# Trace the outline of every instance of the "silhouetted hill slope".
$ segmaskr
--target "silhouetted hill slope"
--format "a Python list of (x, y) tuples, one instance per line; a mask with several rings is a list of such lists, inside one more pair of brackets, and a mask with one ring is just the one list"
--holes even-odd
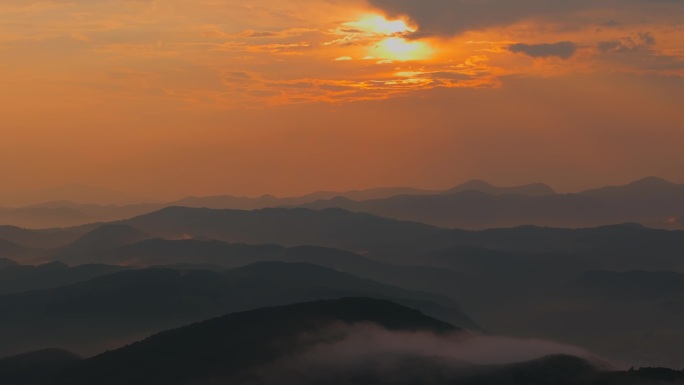
[(0, 205), (12, 207), (25, 206), (36, 204), (41, 202), (56, 201), (74, 201), (89, 204), (128, 204), (140, 202), (145, 200), (139, 197), (135, 197), (127, 194), (112, 190), (98, 187), (76, 184), (69, 184), (42, 190), (18, 192), (16, 193), (0, 192)]
[(648, 177), (622, 186), (614, 186), (584, 191), (580, 194), (599, 201), (617, 205), (631, 220), (650, 221), (664, 221), (684, 214), (684, 184), (676, 184), (660, 178)]
[(337, 209), (318, 211), (306, 209), (268, 209), (249, 211), (198, 209), (194, 208), (172, 207), (122, 222), (142, 231), (165, 238), (201, 237), (232, 242), (259, 243), (275, 243), (287, 246), (311, 244), (326, 246), (353, 245), (362, 245), (366, 243), (386, 243), (403, 242), (435, 232), (437, 228), (422, 224), (393, 220), (366, 214), (359, 214)]
[(397, 187), (377, 188), (362, 190), (336, 191), (321, 191), (296, 197), (277, 197), (270, 195), (265, 195), (258, 197), (239, 197), (228, 195), (196, 197), (196, 196), (188, 197), (168, 203), (167, 206), (179, 206), (201, 208), (247, 210), (303, 205), (320, 200), (327, 200), (340, 199), (358, 201), (362, 200), (381, 199), (402, 195), (429, 195), (448, 194), (471, 190), (485, 192), (493, 195), (516, 194), (535, 196), (551, 195), (555, 193), (549, 186), (539, 183), (510, 187), (497, 187), (480, 180), (473, 180), (447, 190), (430, 190), (406, 187)]
[(67, 351), (58, 349), (46, 349), (11, 357), (0, 359), (0, 383), (7, 385), (27, 385), (51, 381), (58, 376), (59, 372), (69, 366), (81, 360), (79, 356)]
[(459, 246), (465, 246), (526, 253), (553, 253), (570, 254), (593, 258), (593, 263), (589, 269), (622, 270), (671, 270), (684, 272), (684, 260), (680, 257), (684, 252), (684, 231), (671, 231), (647, 228), (636, 224), (622, 224), (595, 228), (567, 229), (526, 226), (514, 228), (492, 229), (481, 231), (449, 230), (424, 238), (418, 249), (437, 251)]
[(610, 186), (582, 191), (580, 194), (598, 197), (605, 199), (636, 198), (664, 192), (676, 191), (683, 192), (684, 185), (676, 184), (662, 178), (654, 177), (646, 177), (621, 186)]
[(37, 251), (28, 248), (6, 240), (0, 238), (0, 257), (4, 258), (20, 260), (33, 257), (39, 254)]
[(16, 266), (17, 264), (17, 263), (9, 259), (5, 258), (0, 258), (0, 269), (11, 266)]
[(365, 190), (335, 191), (321, 191), (296, 197), (277, 197), (270, 195), (265, 195), (258, 197), (239, 197), (228, 195), (198, 197), (194, 196), (184, 198), (180, 200), (170, 202), (165, 206), (179, 206), (199, 208), (227, 209), (242, 210), (254, 210), (258, 209), (300, 205), (324, 199), (330, 199), (338, 197), (356, 200), (373, 199), (384, 198), (397, 195), (410, 194), (437, 194), (441, 191), (435, 191), (404, 187), (390, 187), (388, 188), (377, 188)]
[(242, 210), (253, 210), (267, 208), (277, 207), (281, 205), (281, 199), (270, 195), (264, 195), (260, 197), (240, 197), (228, 195), (222, 195), (218, 196), (190, 196), (176, 201), (170, 202), (167, 206), (173, 207), (177, 206), (197, 208), (225, 209)]
[[(270, 209), (249, 211), (171, 208), (132, 219), (126, 223), (148, 233), (169, 238), (217, 239), (234, 242), (327, 246), (348, 250), (390, 263), (434, 265), (451, 268), (455, 267), (425, 256), (431, 253), (465, 247), (503, 251), (507, 254), (539, 253), (582, 256), (578, 260), (584, 270), (668, 270), (684, 272), (684, 231), (671, 231), (652, 229), (635, 224), (629, 224), (577, 229), (549, 228), (528, 226), (477, 231), (461, 230), (447, 230), (415, 223), (392, 220), (365, 214), (357, 214), (337, 209), (318, 211), (303, 209)], [(214, 246), (217, 250), (226, 246), (202, 245), (207, 253)], [(254, 255), (253, 251), (243, 251), (247, 255)], [(202, 263), (217, 263), (205, 259)], [(169, 256), (179, 255), (170, 251)]]
[(21, 246), (32, 249), (54, 249), (65, 245), (74, 241), (92, 228), (86, 226), (75, 228), (39, 230), (35, 230), (25, 229), (13, 226), (0, 226), (0, 239), (6, 240)]
[(51, 346), (65, 348), (83, 354), (93, 353), (134, 340), (150, 333), (232, 312), (268, 306), (320, 299), (354, 296), (367, 296), (394, 300), (418, 308), (469, 328), (479, 328), (458, 307), (454, 301), (442, 296), (411, 291), (381, 284), (322, 267), (305, 264), (261, 263), (256, 265), (220, 273), (209, 271), (182, 271), (167, 269), (151, 269), (128, 271), (98, 277), (91, 280), (64, 287), (0, 296), (0, 341), (0, 356)]
[[(273, 385), (277, 384), (310, 385), (323, 383), (337, 385), (347, 384), (440, 385), (454, 384), (477, 385), (607, 385), (681, 384), (684, 373), (666, 369), (647, 369), (625, 372), (601, 372), (585, 359), (563, 355), (555, 355), (519, 363), (492, 365), (476, 365), (435, 356), (419, 347), (411, 349), (417, 334), (425, 338), (452, 338), (449, 343), (454, 343), (454, 327), (392, 302), (365, 298), (345, 298), (261, 309), (233, 314), (159, 333), (139, 342), (72, 364), (53, 377), (36, 383), (36, 385), (119, 385), (145, 385), (164, 384), (169, 385), (250, 384)], [(368, 350), (339, 351), (354, 347), (343, 345), (359, 333), (392, 333), (395, 348), (379, 346), (382, 342), (367, 334), (368, 340), (360, 347)], [(404, 349), (396, 348), (405, 344), (409, 346)]]
[(664, 227), (673, 226), (672, 218), (680, 217), (684, 211), (684, 185), (679, 185), (655, 178), (646, 178), (625, 186), (604, 188), (582, 192), (578, 194), (557, 194), (546, 185), (538, 184), (507, 188), (495, 187), (483, 181), (475, 180), (456, 187), (443, 194), (411, 194), (371, 199), (352, 200), (347, 197), (335, 197), (302, 204), (302, 207), (321, 209), (336, 207), (355, 212), (364, 212), (389, 218), (427, 223), (435, 226), (474, 229), (528, 225), (566, 227), (582, 227), (606, 225), (631, 221)]
[[(18, 208), (0, 210), (0, 222), (32, 228), (74, 226), (88, 222), (121, 220), (169, 207), (178, 206), (219, 209), (250, 210), (279, 207), (340, 208), (398, 219), (422, 222), (438, 226), (468, 228), (472, 229), (526, 225), (569, 227), (597, 226), (632, 221), (665, 228), (682, 225), (673, 220), (684, 215), (684, 184), (675, 184), (659, 178), (649, 177), (621, 186), (612, 186), (584, 191), (577, 194), (557, 194), (547, 185), (540, 183), (509, 187), (498, 187), (481, 180), (472, 180), (444, 191), (409, 188), (385, 188), (340, 192), (322, 191), (298, 197), (279, 198), (269, 195), (258, 197), (237, 197), (228, 195), (184, 198), (176, 201), (164, 203), (103, 204), (85, 203), (74, 196)], [(416, 209), (416, 205), (424, 206), (424, 212)]]
[(291, 292), (307, 291), (318, 288), (328, 290), (333, 294), (337, 291), (344, 291), (346, 295), (356, 295), (387, 299), (422, 311), (427, 314), (447, 321), (460, 327), (476, 330), (482, 329), (461, 311), (458, 304), (451, 298), (440, 295), (413, 291), (378, 283), (371, 280), (359, 278), (347, 273), (343, 273), (321, 266), (305, 263), (261, 262), (247, 266), (226, 271), (225, 276), (234, 284), (242, 284), (257, 285), (267, 288), (264, 292), (276, 290), (276, 297), (268, 301), (272, 305), (281, 296), (286, 303), (291, 303)]
[[(98, 222), (104, 222), (127, 219), (136, 216), (155, 211), (169, 205), (158, 203), (139, 203), (123, 205), (114, 205), (110, 204), (106, 205), (80, 203), (69, 201), (50, 201), (36, 204), (22, 208), (23, 209), (34, 209), (38, 208), (45, 209), (61, 209), (65, 208), (77, 211), (87, 216), (87, 221), (83, 220), (73, 225), (77, 225)], [(62, 227), (71, 226), (71, 224), (64, 223), (50, 227)]]
[(63, 263), (59, 262), (53, 262), (37, 266), (21, 265), (0, 266), (0, 295), (33, 290), (52, 288), (75, 283), (91, 279), (99, 276), (113, 273), (125, 270), (125, 268), (117, 266), (99, 265), (83, 265), (74, 267), (70, 267)]
[(574, 285), (584, 293), (602, 297), (630, 300), (654, 300), (678, 297), (684, 299), (684, 274), (672, 272), (653, 272), (639, 271), (621, 272), (599, 271), (590, 271), (582, 274), (575, 280)]
[(75, 209), (67, 207), (56, 207), (52, 208), (42, 207), (24, 207), (26, 208), (6, 209), (0, 209), (0, 223), (29, 228), (34, 228), (39, 229), (57, 227), (64, 227), (78, 225), (94, 221), (95, 218)]
[(497, 187), (485, 181), (476, 179), (467, 182), (443, 192), (443, 194), (453, 194), (468, 191), (477, 191), (491, 195), (499, 195), (514, 194), (530, 196), (546, 196), (555, 194), (555, 191), (547, 185), (541, 183), (537, 183), (519, 186), (507, 187)]
[(622, 220), (621, 213), (617, 209), (588, 197), (570, 194), (562, 194), (535, 196), (513, 194), (495, 195), (473, 190), (469, 190), (446, 195), (406, 195), (374, 200), (341, 202), (340, 200), (318, 201), (303, 206), (308, 208), (319, 209), (338, 207), (355, 212), (364, 212), (389, 218), (419, 222), (444, 227), (455, 227), (469, 229), (479, 229), (497, 227), (509, 227), (530, 224), (543, 226), (579, 227), (610, 223)]
[(88, 262), (143, 267), (164, 266), (211, 267), (208, 269), (232, 268), (263, 261), (304, 262), (323, 266), (387, 284), (414, 290), (432, 292), (459, 298), (469, 299), (472, 288), (478, 286), (482, 281), (482, 277), (474, 277), (451, 270), (438, 267), (415, 265), (397, 265), (381, 262), (343, 250), (314, 246), (297, 246), (289, 248), (276, 245), (257, 245), (235, 244), (218, 241), (151, 239), (118, 248), (111, 251), (89, 256)]
[[(81, 384), (169, 384), (210, 383), (219, 379), (226, 383), (244, 383), (255, 378), (250, 371), (261, 365), (321, 342), (316, 332), (337, 324), (373, 323), (390, 330), (419, 330), (441, 332), (456, 330), (453, 326), (426, 316), (417, 311), (386, 301), (363, 298), (346, 298), (342, 299), (290, 305), (283, 307), (260, 309), (248, 312), (233, 314), (178, 329), (157, 334), (145, 340), (114, 351), (108, 352), (82, 362), (70, 373), (51, 383), (76, 385)], [(344, 336), (325, 336), (333, 341)], [(304, 332), (309, 337), (302, 339)]]
[(231, 243), (215, 240), (185, 239), (172, 240), (157, 238), (142, 241), (87, 256), (89, 262), (99, 262), (111, 264), (145, 267), (157, 265), (186, 264), (210, 264), (227, 267), (236, 267), (264, 260), (281, 260), (285, 247), (273, 244), (265, 245), (250, 245), (242, 243)]
[(82, 236), (72, 243), (59, 249), (59, 250), (51, 256), (69, 263), (77, 263), (88, 262), (88, 257), (92, 255), (151, 238), (151, 236), (130, 226), (119, 224), (107, 224), (98, 227)]

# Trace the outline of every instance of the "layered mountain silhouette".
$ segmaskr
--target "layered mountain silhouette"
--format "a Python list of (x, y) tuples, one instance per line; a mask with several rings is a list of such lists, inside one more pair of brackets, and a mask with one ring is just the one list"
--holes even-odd
[[(468, 191), (476, 191), (492, 195), (502, 195), (513, 194), (529, 196), (545, 196), (554, 195), (555, 191), (547, 185), (540, 183), (536, 183), (527, 185), (508, 187), (498, 187), (482, 180), (471, 180), (453, 188), (443, 192), (443, 194), (448, 195)], [(402, 194), (400, 195), (420, 195), (422, 194)]]
[(393, 220), (367, 214), (350, 212), (338, 209), (330, 209), (321, 211), (306, 209), (266, 209), (250, 211), (201, 209), (180, 207), (170, 207), (156, 212), (133, 218), (122, 223), (158, 237), (174, 239), (193, 238), (217, 239), (232, 242), (257, 243), (275, 243), (287, 246), (304, 245), (309, 244), (325, 246), (356, 245), (360, 247), (368, 243), (394, 243), (421, 237), (440, 230), (432, 226), (416, 223)]
[(113, 196), (108, 204), (94, 204), (92, 199), (78, 200), (83, 192), (75, 193), (68, 199), (61, 193), (51, 200), (19, 208), (0, 210), (0, 223), (36, 228), (72, 226), (94, 222), (106, 222), (130, 218), (169, 207), (179, 206), (198, 208), (249, 210), (280, 207), (343, 208), (357, 212), (364, 212), (391, 218), (422, 222), (437, 226), (476, 229), (530, 225), (565, 227), (597, 226), (632, 221), (663, 228), (683, 228), (677, 220), (684, 215), (684, 185), (672, 183), (659, 178), (650, 177), (622, 186), (614, 186), (589, 190), (573, 194), (560, 194), (542, 183), (508, 187), (498, 187), (481, 180), (472, 180), (447, 190), (426, 190), (402, 187), (338, 192), (319, 192), (297, 197), (280, 198), (269, 195), (258, 197), (239, 197), (227, 195), (202, 197), (188, 197), (167, 203), (141, 203)]
[(146, 269), (128, 271), (100, 276), (90, 280), (62, 287), (0, 296), (0, 307), (4, 309), (0, 317), (0, 356), (38, 349), (48, 346), (65, 348), (83, 354), (90, 354), (125, 343), (164, 329), (202, 320), (231, 312), (319, 299), (353, 296), (365, 296), (388, 299), (414, 307), (468, 329), (480, 329), (449, 297), (392, 287), (312, 264), (288, 264), (276, 262), (264, 262), (223, 272), (201, 270)]
[(5, 224), (10, 224), (21, 227), (40, 228), (46, 228), (72, 226), (88, 223), (95, 221), (97, 218), (84, 213), (69, 207), (61, 206), (57, 207), (28, 207), (12, 209), (0, 209), (0, 223)]
[(11, 357), (0, 359), (0, 383), (9, 385), (13, 384), (17, 385), (47, 383), (54, 380), (54, 376), (67, 367), (80, 361), (82, 358), (68, 351), (59, 349), (44, 349)]
[(52, 258), (58, 259), (70, 263), (88, 263), (90, 256), (144, 240), (152, 238), (150, 235), (129, 226), (121, 224), (107, 224), (98, 227), (82, 236), (73, 242), (61, 248), (57, 251), (51, 254)]
[(36, 251), (28, 248), (6, 240), (0, 238), (0, 257), (10, 259), (22, 260), (23, 259), (32, 257), (40, 253)]
[(479, 229), (495, 227), (511, 227), (526, 224), (545, 226), (579, 227), (590, 226), (600, 223), (613, 223), (619, 220), (621, 214), (618, 209), (586, 197), (571, 194), (532, 196), (515, 194), (493, 195), (478, 191), (470, 190), (447, 195), (406, 195), (374, 200), (358, 201), (335, 199), (328, 201), (318, 201), (304, 206), (318, 210), (333, 207), (339, 207), (355, 212), (364, 212), (395, 219), (420, 222), (443, 227), (452, 227), (472, 229)]
[(623, 272), (601, 271), (588, 271), (577, 277), (576, 284), (578, 289), (584, 289), (587, 295), (628, 300), (666, 300), (672, 298), (684, 298), (684, 274), (672, 272), (658, 272), (636, 271)]
[(0, 206), (13, 207), (34, 205), (41, 202), (58, 201), (74, 201), (87, 204), (129, 204), (140, 202), (142, 198), (133, 196), (113, 190), (97, 187), (78, 184), (68, 184), (43, 190), (16, 192), (0, 192)]
[(41, 289), (54, 288), (79, 282), (88, 280), (96, 277), (121, 271), (126, 268), (118, 266), (98, 265), (94, 264), (71, 267), (61, 262), (52, 262), (36, 266), (30, 265), (19, 265), (15, 263), (6, 263), (5, 260), (0, 260), (0, 295)]
[[(285, 207), (245, 210), (139, 205), (137, 209), (157, 209), (125, 220), (46, 230), (32, 230), (0, 225), (0, 309), (0, 339), (7, 354), (51, 347), (67, 348), (86, 356), (136, 340), (158, 331), (235, 311), (343, 296), (367, 296), (391, 300), (465, 328), (525, 338), (542, 338), (585, 347), (610, 359), (631, 365), (676, 366), (684, 359), (679, 341), (684, 337), (684, 300), (681, 278), (684, 273), (684, 232), (651, 228), (646, 225), (668, 222), (672, 229), (678, 225), (681, 185), (651, 177), (627, 185), (560, 195), (542, 185), (500, 188), (475, 180), (449, 191), (381, 190), (335, 197), (323, 192), (305, 207)], [(594, 223), (622, 223), (586, 228), (567, 228), (526, 225), (517, 227), (515, 220), (548, 226), (548, 217), (570, 227)], [(504, 227), (486, 229), (453, 229), (454, 221), (463, 221), (476, 228), (499, 224)], [(80, 205), (84, 209), (99, 210), (106, 206)], [(216, 207), (230, 203), (213, 196)], [(210, 204), (198, 197), (191, 205)], [(45, 205), (58, 209), (62, 203), (54, 202)], [(280, 198), (261, 197), (279, 203)]]
[(16, 266), (17, 264), (17, 263), (9, 259), (5, 258), (0, 258), (0, 269), (1, 269), (12, 266)]
[[(384, 301), (360, 298), (290, 305), (286, 307), (262, 309), (244, 313), (234, 314), (178, 329), (158, 334), (138, 343), (94, 357), (70, 368), (50, 384), (147, 384), (151, 382), (171, 384), (208, 383), (219, 380), (230, 383), (244, 383), (254, 379), (253, 370), (278, 358), (335, 337), (325, 334), (319, 337), (315, 333), (337, 324), (373, 323), (389, 330), (426, 331), (443, 332), (456, 330), (453, 326), (426, 316), (414, 310)], [(306, 333), (310, 338), (300, 339)]]
[[(564, 355), (553, 355), (525, 362), (504, 364), (478, 364), (441, 357), (435, 347), (426, 349), (432, 340), (457, 345), (468, 342), (468, 336), (458, 337), (459, 329), (414, 310), (388, 301), (365, 298), (344, 298), (261, 309), (228, 315), (157, 334), (133, 344), (83, 360), (67, 352), (55, 350), (43, 351), (0, 360), (0, 378), (7, 385), (30, 383), (38, 385), (125, 384), (196, 384), (200, 385), (220, 383), (243, 384), (346, 384), (353, 383), (376, 384), (402, 384), (545, 385), (595, 385), (678, 384), (684, 377), (684, 372), (665, 369), (644, 369), (625, 372), (604, 372), (588, 360)], [(366, 350), (346, 352), (354, 344), (362, 343)], [(390, 336), (395, 342), (387, 346), (381, 336)]]
[(26, 229), (13, 226), (0, 226), (0, 240), (11, 242), (26, 249), (37, 250), (44, 250), (53, 249), (64, 246), (74, 241), (97, 226), (84, 226), (72, 228), (59, 229), (39, 230)]

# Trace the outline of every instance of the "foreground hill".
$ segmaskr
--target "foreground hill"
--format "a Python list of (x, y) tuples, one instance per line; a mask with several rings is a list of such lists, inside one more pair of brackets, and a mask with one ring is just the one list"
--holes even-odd
[(0, 356), (49, 347), (60, 347), (86, 355), (121, 345), (158, 331), (236, 311), (321, 299), (360, 296), (388, 299), (413, 307), (466, 328), (479, 329), (459, 308), (455, 302), (447, 297), (393, 287), (314, 265), (265, 262), (222, 272), (195, 270), (150, 269), (127, 271), (101, 276), (85, 282), (57, 288), (0, 296), (0, 341)]
[(80, 357), (66, 350), (54, 349), (46, 349), (0, 359), (0, 383), (7, 385), (15, 384), (20, 385), (46, 383), (54, 380), (54, 376), (65, 368), (81, 360)]
[[(354, 384), (437, 385), (458, 384), (481, 385), (608, 385), (681, 384), (684, 373), (665, 369), (648, 369), (625, 372), (602, 372), (585, 359), (563, 355), (553, 355), (518, 363), (479, 364), (450, 355), (442, 349), (472, 351), (465, 346), (478, 339), (460, 333), (452, 326), (395, 303), (367, 298), (346, 298), (297, 304), (232, 314), (157, 334), (134, 344), (81, 361), (67, 352), (46, 351), (0, 360), (0, 377), (5, 385), (31, 384), (38, 385), (147, 385), (276, 384), (306, 385), (311, 384)], [(478, 349), (488, 349), (482, 344)]]
[[(131, 384), (167, 384), (212, 383), (220, 380), (225, 383), (243, 383), (257, 379), (252, 370), (290, 353), (320, 342), (325, 338), (336, 338), (329, 335), (316, 336), (314, 333), (338, 323), (349, 324), (364, 322), (373, 323), (390, 330), (424, 331), (443, 332), (456, 330), (453, 326), (426, 316), (416, 311), (385, 301), (357, 298), (291, 305), (286, 307), (261, 309), (249, 312), (234, 314), (175, 330), (158, 334), (138, 343), (94, 357), (79, 364), (50, 384)], [(303, 333), (307, 333), (307, 338), (302, 338)]]

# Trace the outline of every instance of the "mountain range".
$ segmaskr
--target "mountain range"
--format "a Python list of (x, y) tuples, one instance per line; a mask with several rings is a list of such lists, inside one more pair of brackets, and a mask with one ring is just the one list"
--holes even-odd
[(220, 209), (249, 210), (280, 207), (339, 208), (397, 219), (421, 222), (437, 226), (476, 229), (530, 225), (564, 227), (580, 227), (606, 225), (627, 222), (638, 222), (652, 227), (683, 228), (681, 220), (684, 215), (684, 184), (676, 184), (656, 177), (648, 177), (622, 186), (611, 186), (569, 194), (557, 193), (550, 187), (540, 183), (509, 187), (498, 187), (481, 180), (473, 180), (446, 190), (424, 190), (412, 188), (384, 188), (338, 192), (318, 192), (298, 197), (280, 198), (269, 195), (254, 198), (229, 196), (188, 197), (175, 201), (160, 203), (132, 202), (121, 197), (112, 200), (107, 204), (95, 204), (91, 200), (79, 201), (78, 197), (86, 194), (87, 188), (69, 198), (54, 200), (39, 201), (23, 207), (0, 209), (0, 223), (31, 228), (65, 227), (96, 222), (107, 222), (126, 219), (173, 206)]

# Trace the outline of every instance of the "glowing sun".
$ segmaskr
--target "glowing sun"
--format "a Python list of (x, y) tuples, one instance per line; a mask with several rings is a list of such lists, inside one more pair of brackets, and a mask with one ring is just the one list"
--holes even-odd
[(425, 43), (417, 41), (407, 41), (406, 39), (399, 37), (390, 37), (379, 42), (373, 49), (373, 54), (376, 56), (386, 58), (392, 60), (406, 61), (409, 60), (420, 60), (429, 58), (432, 53), (432, 49)]
[(346, 23), (346, 25), (356, 28), (363, 31), (386, 35), (390, 35), (402, 33), (410, 33), (415, 32), (415, 29), (408, 26), (404, 20), (388, 20), (381, 16), (377, 15), (368, 15), (355, 22)]
[(405, 20), (388, 20), (382, 16), (378, 15), (367, 15), (354, 22), (345, 23), (345, 25), (376, 37), (377, 41), (370, 49), (369, 56), (391, 61), (423, 60), (429, 58), (433, 52), (432, 48), (426, 43), (418, 40), (409, 40), (405, 37), (412, 33), (416, 32), (416, 28), (409, 26)]

